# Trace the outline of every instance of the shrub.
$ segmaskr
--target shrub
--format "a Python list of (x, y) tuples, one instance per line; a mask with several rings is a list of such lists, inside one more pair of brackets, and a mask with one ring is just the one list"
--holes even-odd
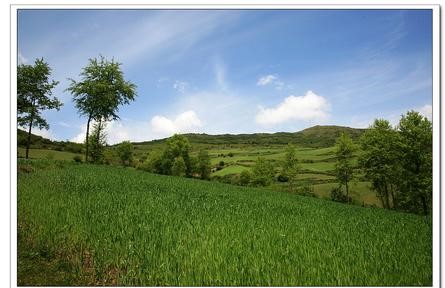
[(351, 197), (344, 194), (340, 185), (331, 189), (331, 198), (333, 201), (345, 203), (350, 203), (352, 202), (352, 198)]
[(79, 155), (75, 155), (73, 158), (74, 162), (78, 163), (82, 163), (82, 157)]

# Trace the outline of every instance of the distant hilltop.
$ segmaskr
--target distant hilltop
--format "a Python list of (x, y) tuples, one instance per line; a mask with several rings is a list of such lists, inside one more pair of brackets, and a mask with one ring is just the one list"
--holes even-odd
[[(341, 126), (329, 125), (317, 125), (298, 132), (257, 133), (249, 134), (225, 134), (215, 135), (192, 133), (184, 134), (192, 144), (200, 144), (223, 145), (235, 144), (258, 145), (284, 145), (290, 143), (303, 147), (320, 148), (333, 146), (336, 140), (342, 132), (349, 134), (353, 140), (357, 140), (363, 133), (366, 129), (353, 128)], [(40, 148), (44, 148), (55, 149), (60, 146), (70, 143), (77, 152), (81, 150), (81, 144), (68, 142), (52, 141), (43, 137), (31, 134), (31, 145)], [(17, 129), (17, 135), (18, 145), (23, 147), (27, 134), (24, 130)], [(133, 143), (136, 145), (141, 145), (160, 144), (167, 139), (163, 139)]]
[[(366, 129), (353, 128), (341, 126), (329, 125), (317, 125), (298, 132), (257, 133), (249, 134), (225, 134), (215, 135), (191, 133), (184, 134), (192, 144), (210, 144), (214, 145), (235, 144), (267, 145), (274, 144), (280, 144), (282, 145), (290, 143), (299, 146), (317, 148), (329, 147), (334, 145), (336, 140), (342, 132), (349, 134), (353, 140), (357, 140), (363, 133)], [(159, 143), (165, 141), (165, 139), (140, 142), (134, 144), (146, 144)]]

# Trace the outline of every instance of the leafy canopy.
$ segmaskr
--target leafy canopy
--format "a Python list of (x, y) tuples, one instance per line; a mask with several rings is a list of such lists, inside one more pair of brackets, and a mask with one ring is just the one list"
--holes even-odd
[(28, 65), (22, 64), (17, 67), (17, 121), (19, 126), (28, 126), (37, 127), (41, 129), (49, 129), (49, 125), (45, 119), (41, 115), (41, 111), (49, 109), (55, 109), (59, 110), (63, 104), (55, 97), (51, 98), (52, 90), (59, 82), (53, 80), (49, 80), (51, 73), (51, 69), (47, 63), (43, 59), (36, 59), (34, 65)]
[(86, 116), (90, 118), (98, 121), (102, 119), (109, 120), (114, 120), (119, 119), (118, 113), (119, 105), (126, 104), (135, 99), (136, 93), (136, 85), (124, 79), (121, 67), (121, 63), (115, 62), (113, 58), (110, 62), (101, 55), (100, 59), (89, 59), (89, 64), (81, 71), (81, 81), (76, 81), (70, 78), (71, 84), (67, 90), (74, 95), (73, 99), (75, 106), (78, 110), (80, 115)]

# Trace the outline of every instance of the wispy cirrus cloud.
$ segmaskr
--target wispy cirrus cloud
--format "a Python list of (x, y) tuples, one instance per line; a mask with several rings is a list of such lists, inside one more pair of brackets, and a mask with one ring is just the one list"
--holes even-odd
[(274, 86), (277, 90), (282, 90), (284, 86), (284, 82), (283, 82), (279, 79), (277, 75), (270, 74), (268, 75), (262, 76), (258, 79), (257, 84), (257, 86), (263, 86), (270, 85)]

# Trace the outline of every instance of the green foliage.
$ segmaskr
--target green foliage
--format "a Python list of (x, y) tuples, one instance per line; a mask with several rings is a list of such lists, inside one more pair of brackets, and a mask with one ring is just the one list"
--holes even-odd
[(250, 171), (248, 170), (244, 170), (240, 173), (239, 180), (239, 185), (244, 186), (248, 186), (250, 184), (252, 176)]
[(57, 81), (49, 80), (51, 73), (51, 69), (47, 63), (43, 59), (36, 59), (34, 65), (28, 65), (22, 64), (17, 67), (17, 125), (24, 127), (28, 127), (28, 137), (26, 143), (26, 158), (28, 158), (28, 153), (30, 145), (31, 131), (33, 127), (37, 127), (41, 129), (49, 129), (49, 125), (46, 120), (42, 117), (41, 113), (43, 110), (54, 109), (59, 110), (63, 104), (55, 97), (51, 98), (52, 91), (58, 83)]
[[(79, 286), (87, 286), (96, 283), (121, 286), (416, 286), (432, 286), (432, 217), (347, 205), (263, 189), (231, 186), (221, 183), (150, 174), (118, 167), (95, 165), (76, 165), (72, 163), (61, 169), (37, 169), (30, 173), (19, 174), (17, 187), (18, 239), (29, 239), (32, 245), (18, 252), (51, 257), (68, 256), (72, 276), (82, 282)], [(19, 258), (18, 280), (30, 271)], [(53, 284), (49, 275), (41, 285), (48, 286)], [(35, 161), (25, 162), (19, 160), (19, 164), (34, 165)]]
[(73, 158), (74, 162), (78, 163), (82, 163), (82, 159), (80, 155), (75, 155)]
[(265, 159), (261, 157), (260, 156), (257, 160), (257, 161), (253, 167), (252, 168), (252, 178), (251, 183), (255, 186), (266, 186), (270, 185), (273, 181), (274, 180), (275, 172), (274, 168), (270, 160)]
[(364, 170), (366, 179), (371, 181), (373, 190), (375, 190), (379, 199), (380, 199), (384, 208), (396, 208), (397, 204), (398, 192), (396, 188), (399, 180), (402, 176), (400, 172), (400, 152), (398, 147), (400, 142), (399, 137), (396, 130), (391, 127), (389, 121), (381, 119), (376, 119), (369, 129), (362, 135), (360, 140), (362, 152), (360, 158), (360, 165)]
[(175, 160), (180, 157), (185, 165), (185, 176), (192, 176), (193, 168), (191, 164), (190, 157), (189, 153), (191, 148), (190, 144), (187, 138), (183, 135), (175, 134), (166, 141), (166, 146), (163, 153), (161, 161), (161, 174), (173, 175), (173, 171), (172, 171)]
[(206, 179), (206, 180), (210, 179), (211, 169), (211, 163), (209, 154), (207, 150), (200, 150), (199, 153), (197, 160), (197, 171), (200, 176), (201, 179)]
[(295, 147), (292, 145), (288, 145), (286, 148), (285, 153), (282, 170), (282, 174), (279, 176), (284, 176), (284, 178), (288, 180), (287, 181), (285, 181), (289, 183), (289, 188), (292, 192), (296, 189), (298, 176), (300, 172), (301, 168), (299, 164), (299, 162), (296, 155)]
[(73, 96), (74, 105), (78, 110), (79, 114), (88, 118), (87, 124), (86, 141), (86, 155), (88, 155), (88, 148), (89, 126), (91, 120), (102, 121), (114, 120), (119, 119), (117, 114), (120, 105), (128, 104), (135, 99), (136, 93), (136, 85), (124, 79), (123, 73), (120, 67), (121, 63), (115, 62), (113, 58), (110, 62), (101, 56), (99, 60), (95, 58), (89, 60), (88, 65), (82, 69), (81, 75), (81, 81), (76, 81), (70, 78), (71, 84), (67, 89)]
[(345, 186), (346, 190), (346, 197), (349, 198), (349, 183), (353, 178), (353, 166), (351, 161), (353, 157), (353, 153), (357, 149), (348, 134), (342, 133), (338, 139), (336, 143), (336, 149), (335, 153), (337, 160), (335, 167), (335, 173), (336, 177), (340, 184)]
[(404, 176), (401, 185), (400, 205), (407, 210), (426, 214), (430, 213), (432, 205), (432, 124), (427, 118), (422, 116), (417, 112), (413, 111), (409, 111), (406, 115), (402, 115), (398, 128), (400, 137), (400, 145), (399, 149), (402, 156), (400, 160), (402, 168), (402, 172)]
[(182, 177), (186, 175), (186, 165), (185, 161), (182, 156), (179, 156), (174, 159), (173, 164), (171, 169), (173, 177), (174, 176), (180, 176)]
[(118, 156), (123, 166), (129, 166), (132, 164), (133, 158), (133, 153), (134, 149), (133, 144), (129, 141), (124, 141), (117, 145), (116, 150)]
[(101, 121), (99, 121), (93, 125), (93, 130), (90, 137), (89, 138), (89, 148), (90, 146), (89, 155), (90, 156), (89, 161), (96, 164), (102, 164), (104, 161), (104, 152), (106, 144), (106, 136), (107, 136), (104, 130), (105, 130), (105, 123)]
[(383, 208), (394, 208), (411, 212), (427, 214), (431, 212), (432, 202), (432, 123), (426, 118), (414, 111), (410, 111), (402, 116), (397, 129), (393, 129), (386, 120), (376, 120), (369, 130), (362, 137), (361, 142), (363, 151), (359, 161), (364, 169), (365, 175), (372, 183), (372, 187), (381, 200)]
[(330, 194), (331, 200), (338, 202), (347, 203), (351, 203), (352, 201), (352, 197), (343, 193), (343, 190), (341, 186), (336, 186), (331, 189)]

